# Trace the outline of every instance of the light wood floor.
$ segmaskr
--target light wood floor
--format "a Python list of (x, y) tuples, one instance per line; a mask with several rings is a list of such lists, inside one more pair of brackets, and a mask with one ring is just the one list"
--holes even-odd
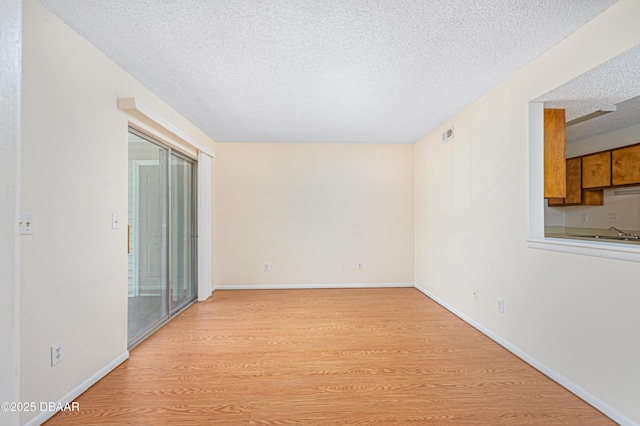
[(132, 351), (130, 359), (78, 398), (80, 413), (58, 413), (46, 425), (138, 424), (163, 425), (229, 424), (234, 425), (317, 424), (477, 424), (604, 425), (613, 423), (599, 412), (468, 325), (413, 288), (394, 289), (357, 289), (218, 291), (206, 302), (195, 304)]

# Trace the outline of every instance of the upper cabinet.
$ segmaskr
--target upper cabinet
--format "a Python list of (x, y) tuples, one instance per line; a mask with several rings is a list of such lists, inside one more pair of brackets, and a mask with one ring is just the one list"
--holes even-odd
[(606, 151), (604, 152), (596, 153), (582, 157), (582, 186), (584, 189), (595, 188), (602, 188), (611, 186), (611, 151)]
[[(591, 205), (604, 205), (604, 189), (619, 186), (640, 184), (640, 144), (630, 146), (567, 159), (565, 163), (566, 173), (565, 183), (566, 195), (562, 197), (549, 197), (548, 206)], [(546, 174), (545, 176), (545, 192), (546, 190)]]
[(627, 147), (616, 149), (611, 152), (612, 158), (612, 185), (619, 185), (640, 184), (640, 144)]
[(566, 144), (565, 119), (565, 109), (544, 109), (544, 198), (564, 198), (566, 195)]
[(566, 160), (567, 177), (566, 176), (567, 191), (564, 203), (567, 204), (580, 204), (582, 201), (581, 170), (582, 166), (582, 160), (580, 157)]
[(574, 157), (566, 160), (566, 197), (562, 198), (548, 198), (548, 206), (590, 205), (603, 205), (604, 201), (604, 193), (602, 189), (598, 190), (587, 190), (582, 188), (582, 165), (583, 157)]
[(544, 109), (544, 198), (548, 199), (548, 206), (587, 205), (603, 205), (605, 188), (627, 185), (640, 184), (640, 144), (595, 153), (578, 157), (566, 159), (566, 132), (565, 109)]

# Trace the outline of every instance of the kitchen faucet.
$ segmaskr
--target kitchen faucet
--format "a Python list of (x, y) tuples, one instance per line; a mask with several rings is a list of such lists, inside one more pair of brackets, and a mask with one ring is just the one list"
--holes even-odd
[(611, 230), (613, 230), (617, 231), (619, 236), (630, 236), (630, 234), (628, 234), (612, 226), (608, 228)]
[[(618, 236), (631, 237), (632, 237), (631, 233), (626, 233), (612, 226), (608, 228), (611, 230), (614, 230), (618, 232)], [(637, 234), (636, 235), (637, 237)]]

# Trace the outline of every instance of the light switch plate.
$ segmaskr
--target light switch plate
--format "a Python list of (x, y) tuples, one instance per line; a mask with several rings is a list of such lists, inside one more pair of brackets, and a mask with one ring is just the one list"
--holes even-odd
[(33, 215), (31, 214), (23, 214), (19, 216), (19, 220), (18, 227), (20, 235), (32, 235), (34, 230)]
[(112, 213), (112, 229), (118, 229), (120, 228), (120, 224), (119, 215), (116, 213)]

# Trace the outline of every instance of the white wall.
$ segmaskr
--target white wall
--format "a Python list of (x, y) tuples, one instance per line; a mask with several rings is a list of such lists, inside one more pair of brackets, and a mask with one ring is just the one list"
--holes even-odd
[[(20, 113), (21, 49), (22, 34), (21, 27), (21, 0), (0, 1), (0, 228), (0, 322), (0, 402), (19, 402), (19, 253), (19, 242), (16, 228), (19, 204)], [(0, 423), (9, 426), (18, 424), (19, 416), (17, 412), (0, 412)]]
[[(413, 284), (413, 145), (353, 144), (254, 144), (218, 143), (217, 147), (216, 276), (216, 287), (321, 285), (352, 284)], [(264, 262), (270, 262), (271, 272), (262, 271)], [(357, 261), (363, 261), (364, 270), (356, 271)]]
[[(640, 422), (640, 357), (640, 340), (638, 336), (640, 288), (638, 263), (531, 249), (527, 247), (529, 203), (528, 105), (531, 100), (639, 43), (640, 34), (637, 30), (640, 1), (622, 0), (604, 13), (421, 140), (415, 147), (416, 181), (416, 284), (488, 331), (547, 367), (602, 403), (600, 407), (621, 422)], [(452, 122), (456, 129), (455, 140), (441, 144), (440, 135)], [(497, 313), (497, 297), (505, 298), (505, 313)], [(474, 300), (472, 290), (479, 288), (479, 300)]]
[(591, 153), (613, 149), (629, 145), (640, 143), (640, 125), (638, 125), (603, 134), (580, 140), (568, 143), (566, 155), (569, 158), (590, 154)]
[[(34, 0), (24, 0), (23, 46), (22, 211), (34, 214), (34, 235), (21, 237), (21, 268), (21, 401), (56, 401), (111, 368), (127, 356), (127, 229), (125, 221), (118, 230), (111, 230), (111, 213), (118, 213), (122, 219), (127, 218), (127, 126), (130, 121), (171, 143), (172, 136), (140, 116), (134, 116), (117, 109), (117, 97), (135, 97), (204, 146), (214, 149), (214, 142), (127, 74)], [(64, 361), (55, 367), (50, 366), (50, 345), (60, 341), (64, 343)], [(28, 421), (35, 414), (25, 413), (21, 421)]]

